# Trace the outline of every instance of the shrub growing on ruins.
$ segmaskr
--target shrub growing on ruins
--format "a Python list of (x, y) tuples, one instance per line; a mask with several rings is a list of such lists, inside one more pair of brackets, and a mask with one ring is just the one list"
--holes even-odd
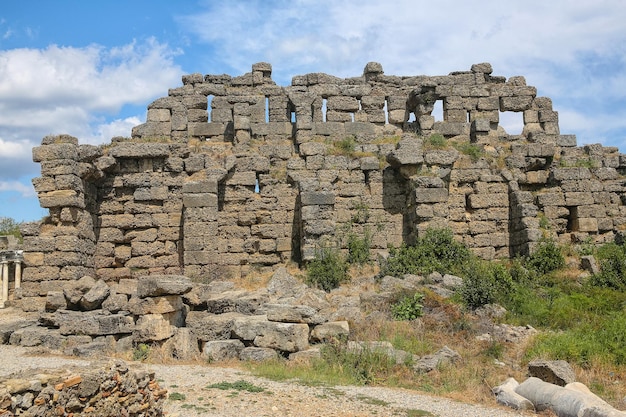
[(423, 305), (424, 295), (417, 292), (411, 296), (407, 295), (391, 306), (391, 311), (395, 320), (406, 321), (415, 320), (423, 315)]
[(547, 239), (543, 239), (539, 244), (531, 255), (527, 257), (526, 267), (541, 274), (546, 274), (564, 267), (565, 265), (565, 259), (561, 249), (553, 240)]
[(438, 133), (434, 133), (436, 134), (431, 134), (427, 140), (426, 141), (426, 145), (427, 145), (432, 148), (438, 149), (442, 149), (446, 147), (447, 146), (447, 142), (444, 136)]
[(415, 245), (403, 245), (398, 248), (391, 248), (389, 257), (381, 270), (382, 275), (389, 275), (397, 277), (401, 277), (406, 274), (429, 274), (435, 271), (442, 273), (459, 273), (463, 270), (463, 266), (471, 259), (471, 254), (468, 248), (455, 240), (451, 231), (447, 229), (428, 229), (417, 241)]
[(348, 254), (347, 263), (353, 264), (364, 265), (369, 261), (371, 241), (371, 236), (370, 232), (366, 230), (365, 234), (361, 237), (354, 233), (348, 234), (347, 242), (348, 250)]
[(348, 281), (348, 265), (341, 255), (336, 249), (327, 247), (319, 250), (315, 258), (307, 265), (306, 272), (306, 280), (308, 284), (316, 287), (328, 292), (338, 287), (342, 283)]
[(609, 243), (599, 248), (597, 254), (600, 264), (601, 272), (591, 277), (590, 282), (592, 285), (616, 289), (617, 290), (626, 291), (626, 246), (613, 243)]
[(510, 272), (503, 264), (496, 262), (489, 262), (476, 260), (467, 264), (462, 285), (459, 291), (459, 293), (464, 303), (470, 308), (475, 309), (484, 305), (498, 302), (506, 297), (511, 291), (514, 285)]

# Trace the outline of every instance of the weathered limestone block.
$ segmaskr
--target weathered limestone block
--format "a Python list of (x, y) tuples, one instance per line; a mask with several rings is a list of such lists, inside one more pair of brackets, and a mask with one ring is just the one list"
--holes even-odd
[(452, 165), (457, 160), (459, 155), (458, 151), (454, 150), (435, 150), (426, 152), (424, 158), (426, 163), (432, 165)]
[(233, 291), (226, 291), (219, 293), (211, 294), (207, 297), (205, 302), (207, 307), (207, 311), (216, 314), (220, 314), (230, 312), (238, 312), (244, 314), (257, 314), (263, 304), (268, 301), (268, 295), (266, 291), (262, 290), (251, 292), (239, 290)]
[(175, 333), (175, 326), (171, 325), (169, 321), (159, 314), (149, 314), (140, 316), (135, 327), (132, 332), (133, 338), (136, 342), (149, 342), (158, 341), (170, 338)]
[(331, 322), (320, 324), (316, 326), (312, 329), (310, 338), (312, 342), (329, 342), (334, 340), (338, 340), (347, 339), (350, 331), (348, 321), (338, 321), (336, 322)]
[(46, 297), (45, 307), (45, 311), (53, 312), (54, 311), (67, 308), (67, 303), (63, 291), (49, 291)]
[(280, 323), (267, 321), (260, 329), (260, 333), (254, 338), (253, 342), (255, 346), (260, 347), (270, 348), (285, 352), (294, 352), (307, 349), (309, 345), (309, 326), (306, 324)]
[(45, 145), (34, 147), (32, 151), (33, 162), (39, 162), (53, 160), (72, 160), (76, 161), (78, 158), (78, 149), (76, 145), (68, 143), (57, 143), (53, 144)]
[(563, 386), (576, 381), (574, 370), (566, 361), (560, 360), (556, 361), (534, 360), (528, 364), (528, 369), (530, 377), (536, 377), (546, 382), (557, 385)]
[(50, 349), (60, 349), (63, 345), (66, 338), (59, 330), (46, 328), (34, 325), (17, 329), (9, 336), (9, 344), (27, 347), (40, 346), (44, 346)]
[(416, 137), (408, 136), (400, 141), (397, 146), (397, 149), (387, 156), (387, 160), (392, 166), (397, 167), (404, 165), (416, 165), (421, 163), (424, 161), (422, 149), (422, 141)]
[(238, 359), (242, 350), (243, 350), (245, 346), (240, 340), (234, 339), (228, 340), (219, 340), (207, 341), (204, 345), (202, 356), (209, 361), (221, 361), (231, 359)]
[(215, 314), (204, 311), (191, 311), (187, 314), (186, 325), (199, 340), (207, 341), (214, 340), (224, 340), (231, 339), (231, 333), (237, 319), (244, 319), (246, 316), (240, 313), (232, 312), (220, 314)]
[(438, 203), (447, 201), (449, 192), (446, 188), (417, 188), (415, 191), (415, 203)]
[(110, 289), (108, 285), (102, 280), (98, 280), (81, 298), (79, 302), (81, 308), (88, 311), (98, 309), (106, 298), (110, 295)]
[(499, 194), (472, 194), (468, 196), (469, 206), (474, 209), (488, 208), (491, 207), (506, 207), (509, 205), (509, 201), (508, 194), (501, 193)]
[(288, 323), (299, 323), (316, 324), (324, 321), (324, 317), (320, 316), (315, 308), (309, 306), (303, 305), (273, 304), (263, 304), (263, 309), (269, 321)]
[(131, 316), (122, 314), (112, 314), (100, 310), (96, 310), (89, 312), (83, 312), (64, 310), (59, 310), (48, 317), (51, 323), (58, 328), (62, 335), (83, 334), (94, 336), (125, 334), (132, 333), (135, 327), (135, 322)]
[(461, 359), (460, 355), (455, 351), (445, 346), (443, 348), (431, 355), (427, 355), (421, 358), (413, 365), (413, 369), (417, 372), (422, 373), (427, 373), (435, 369), (439, 366), (446, 365), (457, 361)]
[(128, 311), (135, 315), (156, 314), (165, 314), (183, 310), (183, 303), (181, 295), (167, 295), (169, 296), (148, 297), (144, 298), (136, 297), (131, 297), (127, 304)]
[(181, 295), (186, 293), (192, 289), (192, 283), (187, 277), (179, 275), (152, 275), (150, 276), (143, 276), (139, 278), (137, 286), (137, 296), (141, 298), (152, 297), (167, 295)]
[(253, 341), (257, 336), (263, 332), (266, 325), (268, 323), (267, 316), (263, 315), (245, 316), (239, 317), (235, 317), (231, 331), (232, 331), (232, 337), (247, 341)]

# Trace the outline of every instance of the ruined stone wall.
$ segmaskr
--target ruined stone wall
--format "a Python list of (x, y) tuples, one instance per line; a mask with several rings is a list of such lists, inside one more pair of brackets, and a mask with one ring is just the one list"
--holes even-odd
[[(73, 280), (90, 273), (109, 281), (150, 273), (182, 273), (201, 278), (244, 274), (252, 268), (312, 259), (319, 248), (330, 243), (346, 250), (348, 238), (370, 236), (372, 253), (403, 242), (410, 243), (428, 227), (447, 227), (479, 255), (488, 259), (529, 252), (543, 235), (567, 241), (609, 241), (626, 223), (623, 174), (626, 169), (626, 157), (613, 148), (592, 145), (576, 148), (576, 137), (559, 133), (558, 116), (549, 98), (541, 97), (522, 78), (493, 76), (490, 64), (474, 64), (470, 70), (442, 76), (385, 76), (379, 63), (368, 63), (361, 77), (342, 79), (318, 72), (294, 77), (290, 87), (277, 86), (271, 79), (271, 65), (259, 62), (244, 76), (191, 74), (183, 77), (183, 84), (148, 106), (147, 122), (133, 129), (132, 138), (116, 138), (106, 146), (79, 145), (77, 139), (66, 136), (47, 137), (33, 152), (33, 159), (42, 164), (42, 176), (33, 181), (42, 206), (50, 209), (50, 216), (41, 224), (25, 227), (25, 294), (45, 294), (57, 280)], [(522, 134), (510, 136), (499, 124), (503, 111), (523, 114)], [(439, 101), (444, 111), (440, 121), (432, 113)]]

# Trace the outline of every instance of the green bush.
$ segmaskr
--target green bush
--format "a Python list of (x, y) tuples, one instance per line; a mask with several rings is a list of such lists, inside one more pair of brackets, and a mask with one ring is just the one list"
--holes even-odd
[(348, 270), (348, 265), (339, 252), (333, 248), (324, 248), (318, 251), (316, 258), (309, 263), (306, 268), (306, 272), (307, 276), (306, 280), (308, 284), (329, 292), (333, 289), (337, 288), (342, 283), (348, 281), (349, 277), (347, 272)]
[(532, 254), (528, 256), (526, 263), (526, 267), (540, 274), (546, 274), (562, 268), (565, 266), (565, 258), (560, 247), (552, 240), (544, 239), (538, 245)]
[(320, 367), (322, 371), (326, 372), (330, 371), (343, 374), (349, 378), (353, 384), (362, 385), (367, 385), (376, 382), (380, 375), (384, 375), (395, 366), (395, 360), (391, 358), (385, 350), (366, 347), (360, 348), (350, 348), (344, 343), (339, 342), (324, 345), (321, 350), (321, 360), (314, 362), (314, 366)]
[(504, 299), (511, 293), (514, 287), (512, 278), (508, 270), (503, 264), (495, 262), (489, 262), (477, 260), (468, 264), (463, 279), (463, 284), (459, 290), (460, 295), (464, 303), (470, 308), (475, 309), (484, 305), (499, 302)]
[(471, 259), (471, 254), (468, 248), (455, 240), (451, 231), (447, 229), (429, 229), (418, 240), (414, 246), (403, 245), (399, 248), (391, 248), (389, 257), (381, 270), (383, 276), (388, 275), (400, 277), (406, 274), (429, 274), (435, 271), (442, 273), (459, 273), (463, 270), (463, 266)]
[(366, 264), (369, 260), (370, 255), (371, 237), (370, 233), (366, 231), (364, 236), (362, 238), (354, 233), (349, 233), (347, 241), (348, 251), (348, 255), (347, 262), (351, 264), (355, 264), (362, 265)]
[(622, 291), (626, 291), (626, 246), (613, 243), (609, 243), (604, 245), (598, 249), (597, 254), (600, 264), (601, 272), (591, 277), (590, 283), (595, 286), (611, 288)]
[(431, 134), (427, 140), (426, 143), (431, 146), (430, 147), (438, 149), (442, 149), (446, 147), (447, 146), (447, 142), (444, 136), (438, 133), (434, 134)]
[(394, 320), (405, 321), (415, 320), (423, 315), (423, 305), (424, 295), (420, 293), (416, 293), (412, 296), (405, 296), (396, 303), (391, 306), (391, 310)]
[(21, 243), (22, 239), (20, 228), (20, 224), (13, 219), (8, 217), (0, 217), (0, 235), (12, 235), (16, 237)]

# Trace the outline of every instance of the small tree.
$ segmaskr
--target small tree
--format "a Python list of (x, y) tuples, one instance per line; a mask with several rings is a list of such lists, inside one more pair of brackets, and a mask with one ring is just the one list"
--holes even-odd
[(0, 235), (11, 235), (17, 237), (21, 241), (22, 238), (20, 230), (20, 224), (13, 219), (9, 217), (0, 217)]

